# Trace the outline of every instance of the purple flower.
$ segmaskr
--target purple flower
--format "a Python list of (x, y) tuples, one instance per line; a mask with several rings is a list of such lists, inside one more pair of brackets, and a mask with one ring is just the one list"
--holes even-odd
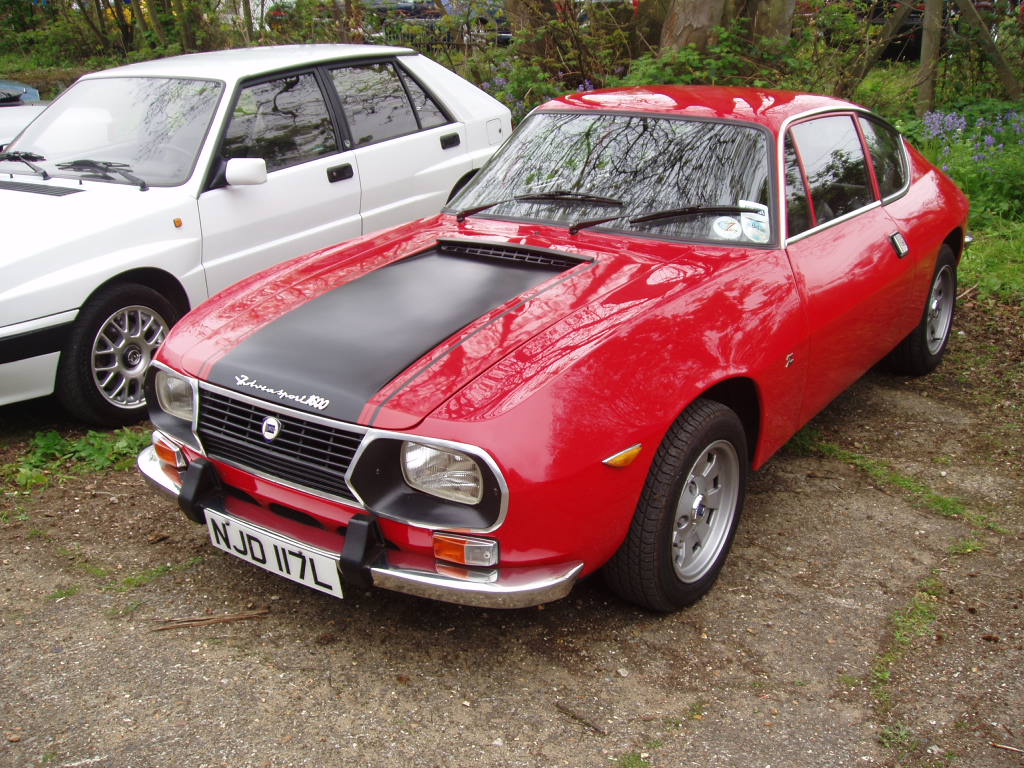
[(589, 79), (585, 79), (583, 83), (580, 83), (577, 90), (580, 92), (592, 91), (595, 87), (593, 83)]
[(996, 144), (996, 140), (994, 136), (990, 135), (986, 135), (984, 138), (984, 143), (986, 147), (992, 147)]
[(505, 78), (500, 76), (495, 78), (493, 84), (495, 88), (503, 88), (508, 85), (509, 81)]

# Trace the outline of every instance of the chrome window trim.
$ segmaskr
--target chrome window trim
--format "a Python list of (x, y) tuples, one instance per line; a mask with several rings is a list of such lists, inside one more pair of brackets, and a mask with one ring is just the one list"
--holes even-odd
[[(776, 163), (779, 182), (777, 190), (777, 213), (780, 224), (780, 232), (784, 235), (781, 240), (784, 248), (800, 240), (875, 207), (880, 207), (905, 195), (909, 190), (911, 182), (911, 170), (905, 137), (895, 127), (866, 108), (851, 104), (843, 107), (830, 106), (817, 108), (788, 117), (781, 123), (776, 140)], [(901, 158), (905, 173), (904, 185), (897, 191), (882, 199), (792, 236), (789, 235), (786, 214), (785, 179), (784, 169), (785, 165), (784, 146), (788, 131), (794, 123), (831, 114), (841, 115), (850, 113), (875, 120), (895, 131), (899, 140)], [(867, 160), (873, 164), (873, 160), (866, 155)]]
[(881, 208), (883, 202), (876, 200), (870, 204), (854, 210), (804, 231), (786, 240), (786, 247), (807, 237), (839, 224), (870, 210), (876, 208)]

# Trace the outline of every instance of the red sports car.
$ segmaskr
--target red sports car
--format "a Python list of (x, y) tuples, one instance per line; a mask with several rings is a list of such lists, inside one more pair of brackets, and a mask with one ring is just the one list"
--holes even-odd
[(459, 603), (492, 607), (532, 606), (564, 596), (577, 580), (601, 568), (613, 591), (658, 612), (679, 609), (706, 594), (722, 568), (740, 517), (748, 477), (828, 402), (883, 358), (905, 374), (925, 374), (940, 362), (950, 335), (968, 208), (964, 194), (884, 120), (853, 104), (821, 96), (756, 89), (693, 87), (648, 87), (572, 94), (533, 111), (505, 146), (438, 216), (297, 258), (239, 283), (190, 313), (168, 336), (148, 377), (148, 398), (156, 433), (138, 463), (149, 480), (174, 496), (189, 519), (207, 525), (212, 545), (275, 573), (339, 597), (347, 587), (368, 585)]

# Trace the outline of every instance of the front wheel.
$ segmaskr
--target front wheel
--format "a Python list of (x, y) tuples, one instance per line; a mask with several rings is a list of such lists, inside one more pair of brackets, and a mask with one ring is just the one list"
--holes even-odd
[(604, 568), (605, 577), (612, 589), (625, 599), (656, 611), (673, 611), (692, 604), (708, 592), (719, 575), (733, 540), (744, 500), (748, 474), (747, 445), (742, 423), (732, 410), (718, 402), (699, 399), (686, 409), (669, 431), (658, 450), (625, 542)]
[(942, 360), (951, 335), (952, 324), (955, 311), (957, 284), (956, 260), (949, 246), (943, 245), (938, 257), (928, 298), (919, 324), (890, 354), (887, 361), (894, 372), (915, 376), (927, 374), (936, 368)]
[(102, 289), (83, 305), (60, 357), (56, 390), (61, 404), (73, 415), (86, 422), (111, 427), (133, 423), (145, 417), (144, 377), (149, 364), (179, 313), (162, 295), (145, 286), (134, 284), (116, 284)]

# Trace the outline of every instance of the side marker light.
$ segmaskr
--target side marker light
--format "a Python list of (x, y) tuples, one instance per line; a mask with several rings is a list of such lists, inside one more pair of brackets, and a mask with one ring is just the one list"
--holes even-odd
[(602, 462), (606, 465), (617, 468), (623, 468), (629, 466), (635, 460), (642, 450), (642, 444), (638, 443), (606, 459)]

